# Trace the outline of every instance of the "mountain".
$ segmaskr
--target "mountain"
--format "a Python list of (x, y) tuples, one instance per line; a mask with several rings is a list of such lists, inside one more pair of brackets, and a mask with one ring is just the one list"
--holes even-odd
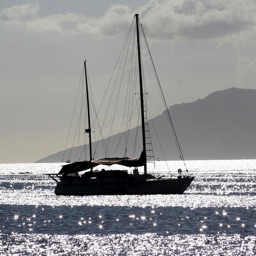
[[(256, 90), (246, 89), (231, 88), (226, 90), (214, 92), (203, 99), (200, 99), (194, 102), (174, 105), (169, 108), (175, 128), (185, 159), (189, 160), (220, 159), (256, 159)], [(178, 159), (177, 150), (169, 128), (170, 127), (166, 120), (166, 112), (165, 112), (149, 121), (149, 126), (152, 126), (152, 120), (154, 124), (154, 128), (157, 132), (166, 159), (171, 160)], [(63, 151), (46, 157), (37, 162), (60, 162), (63, 155)], [(160, 153), (161, 149), (157, 142), (157, 137), (151, 132), (153, 144), (155, 145), (154, 150), (156, 158), (163, 159)], [(136, 129), (131, 129), (130, 138), (135, 138), (136, 134)], [(120, 134), (111, 137), (109, 142), (114, 141)], [(81, 152), (81, 146), (75, 149)]]

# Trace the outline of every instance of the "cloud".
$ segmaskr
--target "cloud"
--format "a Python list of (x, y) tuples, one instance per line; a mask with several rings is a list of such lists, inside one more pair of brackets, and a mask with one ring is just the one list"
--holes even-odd
[(8, 25), (18, 25), (24, 27), (26, 30), (36, 32), (56, 32), (60, 34), (75, 34), (80, 33), (95, 34), (99, 34), (107, 36), (118, 35), (116, 34), (124, 33), (124, 28), (128, 27), (131, 21), (131, 10), (127, 6), (121, 5), (117, 5), (110, 7), (102, 17), (98, 19), (93, 17), (89, 17), (82, 15), (74, 13), (62, 13), (48, 16), (44, 17), (39, 17), (39, 5), (29, 4), (25, 4), (23, 5), (17, 5), (6, 9), (1, 12), (1, 20), (3, 24)]
[(127, 5), (114, 5), (107, 10), (103, 16), (98, 18), (86, 16), (75, 13), (61, 13), (44, 17), (39, 16), (40, 5), (30, 4), (17, 5), (6, 9), (1, 12), (1, 22), (7, 25), (20, 25), (29, 31), (40, 32), (56, 32), (62, 34), (86, 33), (107, 36), (111, 36), (126, 33), (128, 27), (131, 22), (131, 17), (138, 11), (149, 36), (166, 40), (171, 40), (174, 38), (207, 39), (224, 37), (245, 31), (255, 26), (255, 21), (256, 3), (252, 0), (228, 0), (224, 1), (220, 0), (209, 1), (201, 0), (167, 0), (163, 1), (155, 0), (151, 0), (145, 6), (141, 6), (138, 10), (131, 10)]
[(121, 5), (117, 5), (110, 8), (109, 8), (105, 14), (99, 21), (99, 32), (103, 34), (103, 35), (107, 35), (109, 36), (123, 34), (126, 30), (125, 34), (131, 22), (131, 18), (134, 14), (133, 13), (127, 6)]
[[(94, 31), (93, 30), (93, 26), (89, 25), (90, 21), (88, 21), (88, 25), (87, 23), (87, 18), (83, 16), (71, 13), (66, 13), (68, 14), (58, 14), (50, 16), (43, 18), (39, 18), (32, 21), (26, 23), (25, 26), (27, 30), (37, 32), (56, 32), (60, 34), (79, 33), (81, 32), (81, 28), (84, 28), (84, 32), (96, 32)], [(86, 27), (85, 24), (87, 24), (87, 25)]]
[(36, 15), (39, 9), (39, 6), (34, 4), (25, 4), (21, 5), (13, 6), (12, 7), (5, 9), (1, 12), (1, 20), (7, 23), (16, 23), (16, 24), (20, 23), (24, 23), (34, 18), (35, 18)]
[(143, 20), (145, 20), (148, 28), (149, 27), (154, 29), (150, 32), (152, 36), (166, 39), (175, 37), (184, 38), (200, 39), (217, 38), (231, 35), (234, 33), (239, 33), (245, 30), (249, 29), (255, 25), (255, 18), (256, 5), (253, 1), (249, 0), (240, 1), (232, 0), (221, 1), (217, 0), (213, 1), (197, 0), (186, 0), (180, 1), (176, 0), (170, 1), (166, 1), (160, 4), (158, 1), (154, 0), (142, 9)]

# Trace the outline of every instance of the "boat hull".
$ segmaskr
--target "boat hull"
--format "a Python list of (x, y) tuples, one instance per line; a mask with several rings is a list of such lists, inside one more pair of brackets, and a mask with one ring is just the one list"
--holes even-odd
[(164, 179), (132, 180), (106, 181), (99, 181), (97, 180), (88, 182), (84, 181), (74, 181), (69, 183), (65, 182), (61, 182), (57, 183), (55, 190), (55, 195), (74, 195), (78, 196), (95, 195), (130, 195), (159, 194), (182, 194), (188, 188), (192, 181), (193, 181), (194, 177), (186, 177), (182, 178), (168, 178)]

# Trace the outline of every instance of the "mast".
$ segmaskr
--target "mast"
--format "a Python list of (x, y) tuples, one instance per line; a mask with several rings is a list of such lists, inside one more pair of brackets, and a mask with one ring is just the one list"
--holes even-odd
[[(142, 78), (142, 73), (141, 60), (140, 43), (139, 24), (139, 15), (137, 14), (135, 14), (136, 21), (137, 39), (138, 57), (139, 76), (140, 90), (140, 96), (141, 114), (141, 118), (142, 134), (143, 150), (146, 155), (146, 141), (145, 130), (145, 126), (144, 107), (144, 96)], [(144, 175), (148, 174), (147, 173), (147, 165), (145, 161), (144, 168)]]
[[(87, 109), (88, 125), (88, 129), (85, 129), (85, 132), (89, 134), (89, 151), (90, 163), (92, 160), (92, 151), (91, 134), (91, 129), (90, 112), (89, 95), (88, 85), (87, 74), (86, 61), (85, 59), (84, 63), (85, 79), (86, 85), (86, 89), (87, 105)], [(91, 170), (92, 172), (92, 168), (91, 166)]]

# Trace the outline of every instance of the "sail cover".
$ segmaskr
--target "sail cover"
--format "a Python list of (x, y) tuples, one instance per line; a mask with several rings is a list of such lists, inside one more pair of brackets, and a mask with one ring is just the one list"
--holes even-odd
[(59, 174), (70, 174), (75, 173), (89, 169), (98, 165), (99, 164), (94, 164), (93, 162), (87, 161), (83, 161), (79, 162), (75, 162), (62, 166), (61, 170), (60, 170)]
[(106, 158), (95, 160), (94, 159), (93, 163), (96, 163), (100, 165), (110, 165), (108, 166), (115, 164), (121, 165), (129, 167), (134, 167), (143, 166), (146, 162), (146, 155), (144, 151), (143, 150), (139, 158), (131, 158), (127, 157), (121, 158)]
[(121, 158), (106, 158), (89, 161), (74, 162), (63, 166), (59, 173), (60, 174), (71, 174), (90, 169), (99, 165), (108, 165), (108, 166), (116, 164), (125, 166), (130, 167), (137, 167), (142, 166), (147, 163), (146, 162), (146, 155), (145, 151), (142, 151), (140, 158), (131, 158), (127, 157)]

